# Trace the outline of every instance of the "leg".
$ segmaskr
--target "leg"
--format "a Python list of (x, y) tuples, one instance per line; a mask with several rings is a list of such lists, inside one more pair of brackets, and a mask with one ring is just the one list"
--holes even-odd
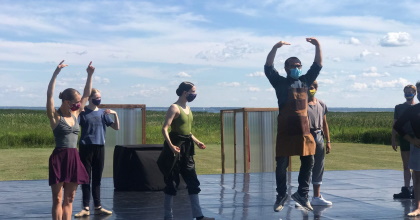
[(193, 218), (201, 217), (203, 216), (201, 208), (199, 201), (198, 193), (201, 191), (200, 187), (200, 183), (197, 177), (195, 169), (195, 164), (193, 156), (191, 156), (188, 158), (182, 159), (180, 173), (187, 185), (189, 195), (191, 204)]
[(287, 156), (282, 156), (280, 157), (276, 157), (276, 186), (277, 186), (276, 190), (278, 195), (282, 196), (286, 195), (287, 187), (286, 183), (287, 181), (287, 169), (289, 162), (289, 157)]
[(52, 219), (55, 220), (61, 220), (62, 218), (62, 207), (61, 202), (62, 204), (63, 183), (58, 183), (51, 186), (52, 194), (53, 205), (52, 206)]
[(401, 151), (401, 156), (403, 164), (404, 180), (404, 186), (406, 187), (410, 187), (410, 182), (412, 177), (411, 172), (408, 165), (409, 164), (410, 152), (411, 151)]
[(314, 156), (312, 155), (308, 156), (300, 156), (301, 164), (300, 170), (299, 172), (298, 181), (299, 185), (298, 190), (299, 195), (306, 198), (308, 197), (309, 187), (310, 178), (312, 170), (314, 163)]
[(92, 196), (94, 201), (94, 205), (95, 207), (99, 207), (101, 206), (100, 193), (101, 180), (104, 167), (104, 146), (102, 145), (95, 145), (94, 147), (94, 151), (92, 163)]
[(276, 157), (276, 189), (277, 193), (276, 200), (274, 204), (273, 208), (275, 212), (278, 212), (282, 210), (284, 206), (284, 204), (288, 197), (286, 192), (287, 190), (287, 184), (286, 186), (287, 178), (287, 170), (286, 170), (289, 164), (289, 157), (287, 156), (283, 156), (281, 157)]
[(414, 190), (416, 202), (416, 208), (413, 212), (409, 213), (408, 212), (408, 216), (416, 216), (420, 215), (420, 171), (413, 171), (414, 183)]
[(79, 153), (80, 159), (83, 164), (85, 167), (87, 172), (90, 179), (89, 184), (82, 184), (82, 192), (83, 196), (82, 197), (83, 203), (83, 207), (88, 210), (89, 210), (90, 196), (90, 192), (91, 192), (90, 188), (90, 184), (92, 180), (92, 149), (90, 145), (84, 145), (80, 144), (79, 147)]
[(76, 183), (64, 183), (64, 188), (63, 207), (63, 220), (71, 220), (72, 218), (72, 211), (73, 203), (77, 188), (78, 184)]
[(322, 184), (323, 172), (324, 172), (325, 154), (324, 142), (323, 138), (322, 133), (316, 133), (313, 135), (316, 142), (316, 151), (314, 157), (314, 163), (312, 171), (312, 175), (313, 193), (313, 197), (319, 197), (321, 196), (320, 191), (320, 185)]

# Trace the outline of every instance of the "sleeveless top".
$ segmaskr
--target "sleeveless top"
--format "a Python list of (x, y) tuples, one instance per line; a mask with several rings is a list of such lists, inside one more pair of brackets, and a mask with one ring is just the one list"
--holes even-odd
[(191, 110), (190, 108), (189, 114), (186, 114), (182, 108), (178, 105), (177, 105), (180, 111), (180, 115), (172, 121), (171, 126), (171, 132), (174, 132), (181, 135), (189, 135), (191, 134), (191, 130), (193, 118), (193, 115)]
[(80, 130), (79, 128), (79, 124), (77, 123), (77, 119), (72, 113), (71, 115), (75, 122), (74, 126), (70, 127), (68, 123), (67, 123), (62, 115), (62, 114), (59, 108), (58, 112), (60, 116), (59, 122), (56, 128), (54, 128), (53, 132), (55, 140), (56, 146), (56, 148), (77, 148), (77, 144), (78, 136)]

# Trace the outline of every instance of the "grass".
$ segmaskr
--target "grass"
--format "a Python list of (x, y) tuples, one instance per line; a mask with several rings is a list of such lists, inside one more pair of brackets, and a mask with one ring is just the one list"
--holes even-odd
[[(332, 152), (326, 156), (326, 170), (350, 170), (373, 169), (387, 169), (402, 170), (402, 166), (400, 153), (393, 151), (391, 147), (383, 145), (342, 143), (334, 143), (332, 146)], [(48, 179), (48, 159), (53, 149), (41, 148), (22, 148), (20, 149), (0, 149), (0, 181), (13, 180), (23, 180)], [(198, 174), (221, 174), (221, 158), (220, 145), (211, 144), (204, 150), (196, 149), (196, 154), (195, 159)], [(298, 171), (300, 164), (299, 157), (296, 156), (292, 158), (292, 171)]]

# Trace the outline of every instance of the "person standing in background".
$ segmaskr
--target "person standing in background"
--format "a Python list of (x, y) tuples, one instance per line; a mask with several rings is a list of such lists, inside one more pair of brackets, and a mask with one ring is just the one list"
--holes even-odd
[[(105, 157), (105, 145), (106, 127), (110, 127), (115, 130), (119, 130), (119, 123), (118, 114), (113, 110), (109, 109), (103, 110), (98, 108), (101, 102), (101, 94), (99, 90), (92, 88), (89, 98), (89, 105), (85, 107), (83, 112), (79, 116), (79, 123), (82, 129), (82, 134), (79, 143), (79, 152), (81, 160), (85, 167), (90, 179), (90, 184), (82, 184), (83, 202), (83, 208), (79, 213), (75, 214), (75, 217), (90, 216), (90, 210), (89, 206), (90, 200), (90, 194), (92, 193), (95, 209), (94, 210), (94, 215), (111, 215), (112, 211), (107, 210), (101, 206), (100, 189)], [(114, 120), (109, 116), (110, 114), (114, 116)]]
[[(403, 167), (404, 185), (401, 189), (401, 192), (393, 195), (393, 198), (398, 199), (406, 199), (413, 198), (413, 191), (411, 186), (410, 188), (410, 182), (412, 178), (412, 174), (408, 166), (410, 158), (410, 143), (401, 136), (398, 136), (398, 143), (396, 140), (397, 132), (392, 128), (392, 147), (396, 152), (398, 147), (399, 142), (401, 156)], [(394, 124), (402, 115), (409, 107), (415, 104), (414, 99), (417, 91), (415, 85), (408, 85), (403, 88), (404, 95), (406, 102), (395, 106), (394, 113)], [(406, 123), (403, 128), (409, 135), (414, 136), (413, 131), (410, 125), (410, 123)]]
[[(413, 170), (414, 193), (414, 197), (416, 201), (417, 205), (415, 210), (407, 214), (409, 216), (420, 216), (420, 104), (416, 104), (409, 107), (394, 124), (393, 128), (397, 131), (399, 135), (411, 143), (410, 148), (409, 169)], [(412, 136), (405, 131), (404, 127), (407, 122), (410, 122), (413, 132), (414, 136)], [(420, 80), (416, 84), (417, 91), (420, 89)], [(420, 101), (420, 94), (417, 92), (417, 99)]]

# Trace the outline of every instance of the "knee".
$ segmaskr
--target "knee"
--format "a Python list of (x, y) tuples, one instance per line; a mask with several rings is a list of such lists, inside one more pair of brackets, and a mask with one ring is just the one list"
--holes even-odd
[(69, 204), (73, 203), (75, 197), (75, 193), (71, 193), (71, 194), (65, 196), (64, 199), (63, 204)]
[(53, 201), (53, 205), (57, 205), (61, 204), (62, 200), (62, 196), (59, 194), (57, 195), (53, 195), (52, 199)]

